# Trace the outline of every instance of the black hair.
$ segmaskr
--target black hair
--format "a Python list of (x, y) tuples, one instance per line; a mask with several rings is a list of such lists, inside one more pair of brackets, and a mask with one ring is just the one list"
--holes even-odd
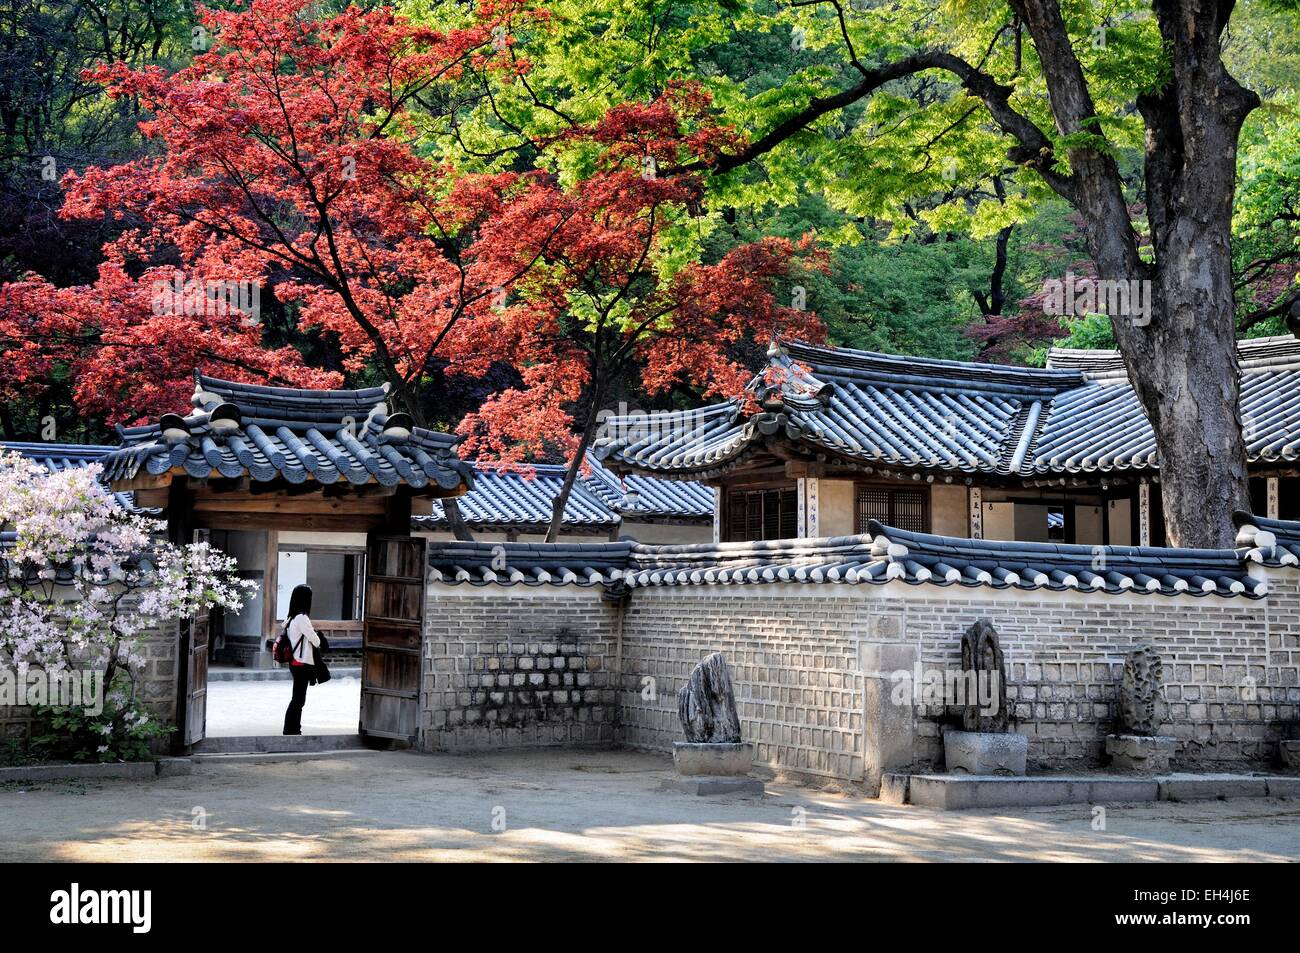
[(295, 587), (292, 592), (287, 616), (285, 622), (286, 627), (297, 615), (310, 615), (312, 603), (312, 590), (309, 585), (302, 584)]

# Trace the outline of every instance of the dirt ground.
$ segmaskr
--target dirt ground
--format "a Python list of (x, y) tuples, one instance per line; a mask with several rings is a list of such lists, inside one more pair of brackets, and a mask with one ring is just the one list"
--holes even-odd
[(657, 790), (672, 771), (667, 757), (619, 751), (544, 751), (467, 756), (371, 752), (330, 761), (197, 766), (193, 775), (145, 782), (49, 783), (0, 787), (0, 861), (276, 861), (723, 860), (1294, 861), (1300, 858), (1300, 800), (1262, 799), (1107, 807), (1104, 830), (1094, 830), (1093, 809), (1087, 805), (1007, 811), (949, 812), (886, 805), (856, 796), (770, 782), (764, 799), (704, 798)]

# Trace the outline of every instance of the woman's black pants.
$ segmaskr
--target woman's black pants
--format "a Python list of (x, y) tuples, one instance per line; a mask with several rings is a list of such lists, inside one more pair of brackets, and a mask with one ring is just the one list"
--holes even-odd
[(306, 698), (309, 677), (310, 667), (305, 665), (299, 666), (291, 666), (293, 684), (291, 701), (286, 711), (283, 731), (283, 735), (301, 735), (301, 718)]

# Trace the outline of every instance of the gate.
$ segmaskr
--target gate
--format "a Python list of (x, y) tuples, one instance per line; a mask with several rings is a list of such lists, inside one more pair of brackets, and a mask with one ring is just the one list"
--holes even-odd
[(414, 742), (418, 726), (422, 634), (425, 605), (425, 540), (413, 537), (372, 535), (368, 541), (363, 639), (360, 733), (365, 736)]

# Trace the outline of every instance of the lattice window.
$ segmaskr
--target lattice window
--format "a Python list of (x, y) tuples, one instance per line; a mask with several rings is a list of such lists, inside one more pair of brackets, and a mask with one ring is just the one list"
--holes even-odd
[(913, 488), (896, 488), (860, 485), (857, 489), (856, 500), (856, 527), (858, 533), (867, 533), (869, 521), (874, 519), (885, 525), (912, 532), (929, 532), (928, 495), (925, 490)]
[(794, 489), (773, 488), (754, 490), (727, 490), (727, 521), (724, 538), (728, 541), (749, 541), (790, 538), (796, 538), (798, 530), (797, 496)]

